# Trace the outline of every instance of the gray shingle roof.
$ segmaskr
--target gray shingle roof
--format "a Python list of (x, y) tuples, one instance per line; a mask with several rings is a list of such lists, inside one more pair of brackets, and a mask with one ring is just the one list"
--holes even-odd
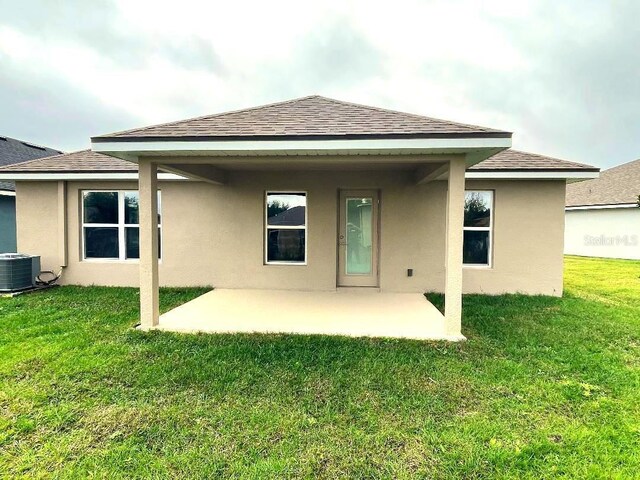
[(57, 155), (10, 165), (0, 168), (0, 172), (5, 173), (9, 172), (32, 173), (57, 172), (76, 172), (80, 173), (91, 172), (133, 172), (137, 171), (137, 165), (131, 162), (88, 150), (80, 151)]
[(636, 203), (640, 194), (640, 159), (600, 172), (599, 178), (567, 185), (566, 206), (585, 206), (608, 205)]
[(218, 139), (261, 138), (336, 138), (409, 136), (422, 137), (463, 136), (511, 137), (511, 133), (478, 126), (470, 125), (351, 103), (315, 95), (262, 106), (205, 116), (93, 137), (93, 141), (124, 141), (138, 138), (151, 139), (197, 139), (214, 138)]
[(11, 181), (0, 181), (0, 191), (15, 191), (15, 183)]
[(476, 171), (494, 171), (498, 170), (507, 171), (580, 171), (592, 171), (596, 172), (600, 169), (589, 165), (526, 152), (510, 149), (498, 153), (487, 159), (469, 168), (469, 170)]
[[(25, 173), (66, 172), (77, 172), (81, 173), (88, 172), (128, 172), (137, 171), (137, 164), (89, 150), (79, 151), (25, 162), (0, 168), (0, 173), (15, 172)], [(586, 165), (518, 151), (508, 150), (499, 153), (482, 162), (470, 168), (471, 171), (550, 171), (597, 171), (597, 168)]]
[[(61, 151), (33, 144), (23, 141), (4, 136), (0, 136), (0, 167), (14, 164), (28, 160), (45, 157), (62, 153)], [(11, 182), (2, 181), (0, 184), (0, 190), (15, 190), (15, 185)]]

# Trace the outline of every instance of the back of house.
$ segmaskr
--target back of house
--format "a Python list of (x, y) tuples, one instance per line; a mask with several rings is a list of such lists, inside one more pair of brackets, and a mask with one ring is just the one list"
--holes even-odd
[(462, 292), (497, 294), (508, 292), (562, 295), (565, 183), (598, 176), (597, 167), (511, 149), (511, 132), (349, 103), (315, 95), (268, 105), (94, 137), (91, 149), (0, 168), (0, 178), (17, 181), (18, 250), (42, 257), (43, 270), (63, 269), (62, 284), (140, 286), (143, 323), (157, 324), (157, 287), (209, 285), (220, 288), (334, 291), (344, 288), (407, 293), (446, 292), (448, 333), (459, 336)]

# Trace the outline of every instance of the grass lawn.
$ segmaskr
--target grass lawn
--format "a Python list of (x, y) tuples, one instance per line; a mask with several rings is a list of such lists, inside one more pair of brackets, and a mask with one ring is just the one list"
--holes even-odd
[[(0, 477), (113, 478), (214, 477), (271, 478), (293, 477), (354, 478), (635, 478), (640, 477), (640, 262), (566, 258), (566, 297), (466, 296), (463, 329), (469, 340), (460, 344), (302, 336), (192, 335), (135, 332), (138, 301), (135, 289), (65, 287), (10, 299), (0, 298)], [(203, 293), (195, 289), (168, 289), (160, 293), (163, 311)]]

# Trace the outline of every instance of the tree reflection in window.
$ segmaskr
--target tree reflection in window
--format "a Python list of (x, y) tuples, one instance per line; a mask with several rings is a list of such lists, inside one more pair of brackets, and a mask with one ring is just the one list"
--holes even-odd
[(464, 218), (463, 262), (466, 265), (490, 265), (491, 261), (492, 225), (493, 195), (493, 191), (465, 191)]

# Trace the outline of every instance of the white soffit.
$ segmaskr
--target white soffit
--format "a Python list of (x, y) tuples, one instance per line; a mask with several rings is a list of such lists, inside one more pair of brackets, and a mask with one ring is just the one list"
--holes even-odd
[(638, 204), (634, 203), (630, 203), (626, 204), (614, 204), (596, 205), (574, 206), (570, 206), (565, 208), (566, 211), (585, 210), (592, 210), (609, 209), (632, 208), (639, 208)]
[[(0, 180), (72, 180), (138, 180), (138, 172), (123, 173), (97, 172), (93, 173), (53, 172), (43, 172), (39, 173), (0, 173)], [(160, 172), (158, 175), (158, 180), (187, 180), (187, 178), (178, 174)]]
[(589, 171), (554, 171), (550, 170), (542, 171), (476, 171), (471, 170), (466, 173), (466, 179), (513, 179), (532, 180), (577, 179), (591, 179), (599, 177), (599, 172)]
[(488, 149), (505, 149), (511, 147), (511, 138), (450, 138), (404, 139), (298, 140), (253, 140), (231, 141), (156, 141), (92, 142), (92, 150), (125, 159), (142, 155), (190, 154), (199, 155), (273, 155), (336, 154), (396, 154), (463, 153)]
[[(106, 172), (86, 173), (42, 172), (40, 173), (0, 173), (0, 180), (34, 181), (47, 181), (60, 180), (79, 181), (138, 180), (138, 172), (124, 173), (112, 173)], [(597, 178), (597, 172), (534, 172), (471, 172), (467, 171), (464, 177), (468, 180), (478, 179), (491, 180), (559, 180)], [(169, 181), (179, 181), (192, 180), (189, 178), (178, 174), (159, 172), (158, 180)], [(435, 180), (445, 180), (448, 176), (444, 174)], [(620, 208), (619, 204), (609, 208)], [(584, 176), (590, 174), (596, 176)], [(6, 194), (11, 195), (13, 191)]]

